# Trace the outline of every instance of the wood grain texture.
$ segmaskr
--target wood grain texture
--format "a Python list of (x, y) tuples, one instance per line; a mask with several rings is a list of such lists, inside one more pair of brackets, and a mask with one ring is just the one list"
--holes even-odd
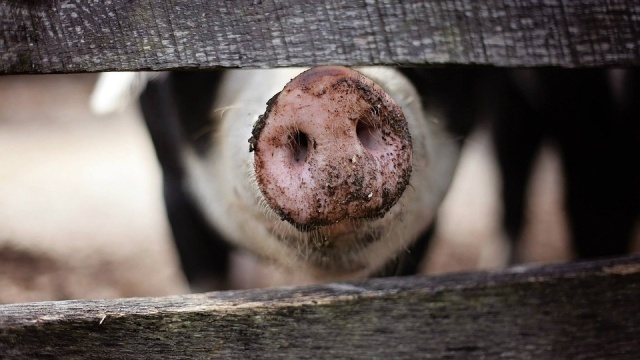
[(539, 1), (501, 0), (476, 1), (472, 0), (333, 0), (320, 2), (309, 0), (1, 0), (0, 5), (0, 74), (89, 72), (115, 70), (206, 69), (216, 67), (272, 67), (329, 64), (357, 65), (362, 64), (410, 65), (415, 64), (478, 64), (504, 66), (559, 66), (568, 67), (626, 65), (640, 65), (640, 4), (632, 0)]
[(71, 301), (0, 305), (0, 357), (14, 359), (37, 358), (91, 359), (104, 358), (122, 359), (135, 358), (296, 358), (419, 358), (618, 359), (636, 359), (640, 349), (640, 255), (626, 258), (573, 264), (514, 268), (499, 272), (479, 272), (438, 276), (377, 279), (359, 283), (342, 283), (306, 287), (224, 292), (160, 298), (139, 298), (99, 301)]

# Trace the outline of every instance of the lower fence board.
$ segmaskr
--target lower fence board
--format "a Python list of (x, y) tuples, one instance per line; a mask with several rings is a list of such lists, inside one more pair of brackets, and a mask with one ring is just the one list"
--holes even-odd
[(504, 271), (378, 279), (357, 283), (340, 283), (315, 286), (219, 292), (159, 298), (136, 298), (96, 301), (67, 301), (0, 305), (0, 358), (83, 358), (243, 358), (446, 358), (617, 359), (637, 359), (640, 352), (640, 256), (622, 258), (570, 264), (511, 268)]

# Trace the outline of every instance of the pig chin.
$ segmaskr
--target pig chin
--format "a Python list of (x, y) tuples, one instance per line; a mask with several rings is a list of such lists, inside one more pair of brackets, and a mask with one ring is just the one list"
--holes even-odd
[(330, 225), (320, 226), (310, 230), (301, 230), (297, 227), (277, 218), (274, 212), (269, 209), (270, 214), (264, 219), (270, 218), (268, 227), (271, 235), (280, 245), (286, 247), (296, 254), (297, 259), (296, 263), (305, 263), (307, 268), (319, 278), (328, 277), (351, 277), (355, 274), (361, 274), (365, 276), (381, 267), (387, 261), (392, 259), (395, 255), (387, 253), (383, 258), (383, 264), (378, 257), (373, 257), (369, 254), (374, 246), (379, 245), (388, 237), (394, 235), (394, 229), (390, 225), (397, 222), (401, 212), (401, 204), (396, 204), (384, 217), (375, 219), (346, 219)]

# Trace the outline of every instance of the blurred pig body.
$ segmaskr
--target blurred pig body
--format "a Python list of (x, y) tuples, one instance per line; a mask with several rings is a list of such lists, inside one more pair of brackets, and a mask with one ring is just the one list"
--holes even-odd
[[(193, 285), (214, 269), (224, 276), (228, 266), (228, 243), (249, 250), (260, 258), (278, 264), (312, 282), (356, 279), (379, 275), (400, 274), (407, 272), (398, 268), (399, 259), (414, 251), (409, 273), (414, 272), (428, 240), (427, 233), (450, 183), (457, 161), (459, 146), (446, 132), (443, 119), (438, 119), (427, 113), (413, 84), (395, 68), (366, 67), (356, 69), (381, 89), (382, 102), (395, 103), (404, 115), (409, 135), (409, 156), (402, 155), (399, 149), (406, 145), (396, 146), (399, 156), (408, 161), (408, 172), (400, 169), (402, 160), (387, 166), (396, 167), (387, 173), (379, 158), (374, 158), (360, 145), (342, 160), (316, 160), (315, 152), (348, 152), (352, 147), (341, 148), (336, 142), (317, 151), (341, 132), (336, 125), (335, 135), (330, 130), (326, 140), (315, 136), (320, 125), (313, 123), (304, 134), (305, 156), (314, 161), (325, 162), (347, 181), (342, 172), (353, 174), (351, 182), (369, 185), (359, 200), (350, 199), (350, 188), (343, 188), (342, 196), (328, 199), (338, 204), (332, 208), (338, 215), (316, 217), (314, 221), (297, 220), (278, 203), (282, 194), (270, 195), (256, 175), (255, 158), (270, 151), (252, 132), (257, 121), (270, 117), (265, 112), (268, 103), (271, 112), (281, 111), (273, 108), (284, 102), (284, 95), (271, 99), (307, 69), (233, 70), (210, 73), (172, 73), (148, 83), (140, 98), (142, 110), (163, 169), (167, 210), (186, 274)], [(351, 69), (333, 67), (311, 70), (304, 81), (316, 81), (322, 74), (324, 82), (345, 73), (362, 76)], [(339, 202), (358, 203), (365, 208), (391, 192), (385, 183), (400, 182), (398, 194), (384, 206), (356, 211)], [(373, 125), (354, 138), (355, 142), (371, 142), (369, 134), (378, 132), (387, 146), (395, 146), (383, 125)], [(338, 182), (331, 184), (326, 175), (320, 187), (304, 190), (318, 202), (316, 194), (329, 188), (335, 193)], [(370, 173), (380, 172), (370, 180), (359, 167), (379, 166)], [(334, 95), (327, 104), (336, 103), (336, 109), (325, 107), (323, 111), (337, 111), (339, 95)], [(367, 117), (379, 116), (379, 105), (372, 106)], [(340, 108), (356, 107), (357, 100), (346, 100)], [(307, 122), (323, 116), (316, 114), (305, 120), (304, 111), (296, 116)], [(324, 85), (313, 85), (322, 88), (315, 93), (318, 99), (325, 98)], [(390, 179), (403, 171), (408, 179)], [(346, 129), (342, 132), (356, 132), (356, 124)], [(300, 104), (298, 109), (316, 104), (312, 102)], [(384, 148), (382, 158), (391, 154), (391, 150)], [(383, 190), (370, 185), (381, 181)], [(296, 127), (304, 128), (307, 123), (298, 123)], [(299, 87), (294, 80), (290, 88)], [(311, 205), (294, 204), (303, 208)], [(312, 213), (317, 209), (304, 209)]]

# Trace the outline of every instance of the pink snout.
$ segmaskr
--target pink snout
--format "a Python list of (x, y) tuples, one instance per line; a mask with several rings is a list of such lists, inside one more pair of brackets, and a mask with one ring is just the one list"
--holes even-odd
[(383, 217), (399, 199), (409, 182), (412, 168), (412, 145), (408, 126), (401, 108), (381, 87), (355, 70), (343, 67), (329, 66), (313, 68), (302, 73), (292, 80), (268, 102), (266, 111), (255, 124), (250, 142), (254, 157), (255, 174), (260, 189), (268, 205), (282, 218), (303, 231), (352, 219), (370, 219)]

